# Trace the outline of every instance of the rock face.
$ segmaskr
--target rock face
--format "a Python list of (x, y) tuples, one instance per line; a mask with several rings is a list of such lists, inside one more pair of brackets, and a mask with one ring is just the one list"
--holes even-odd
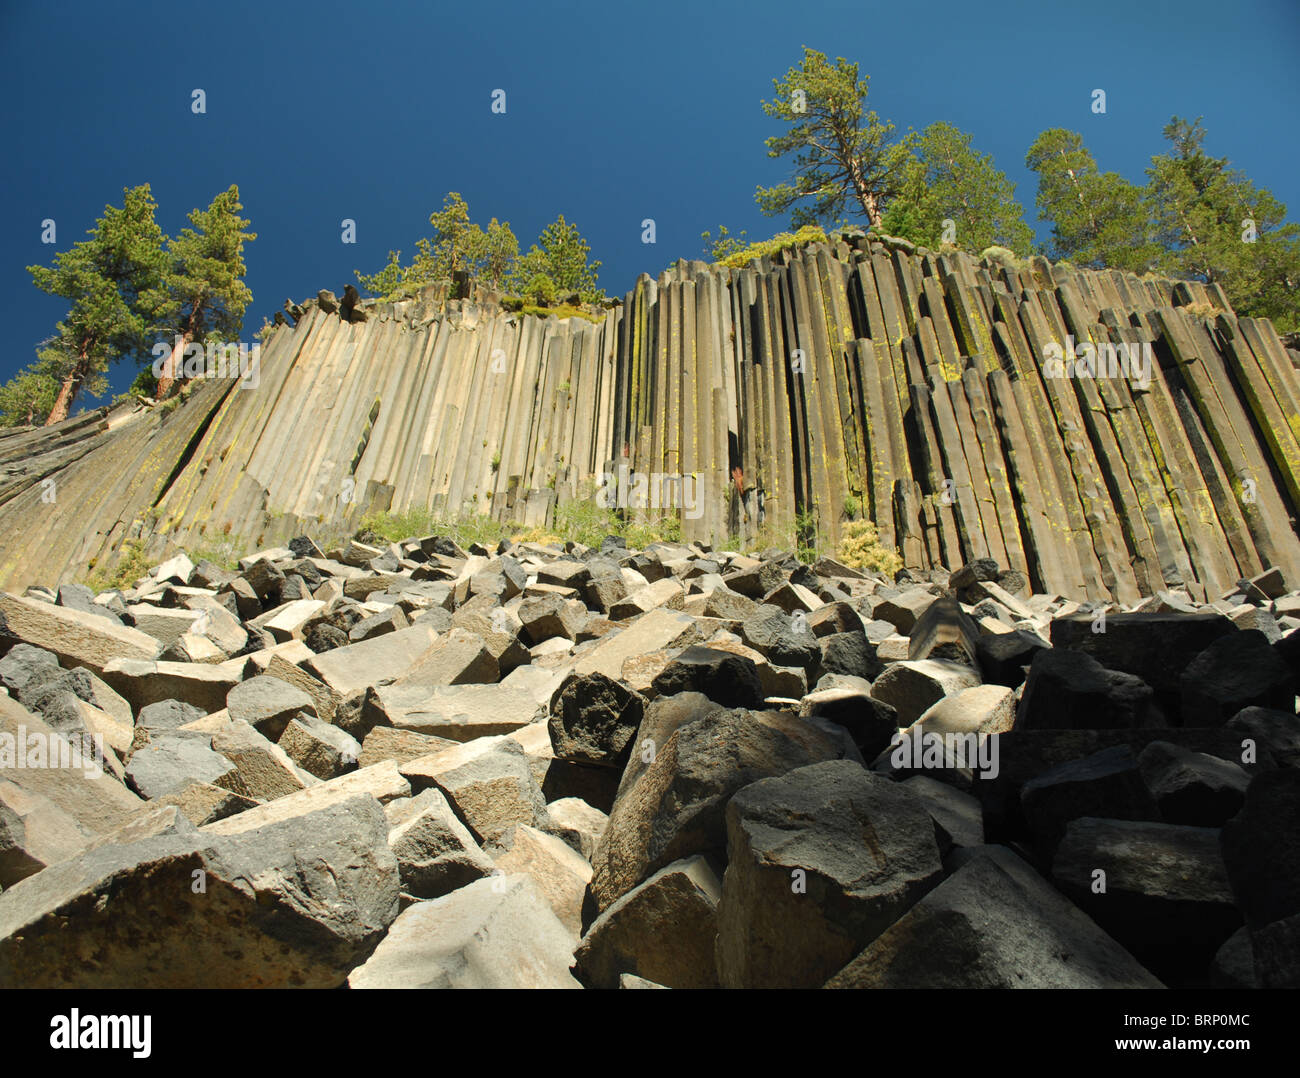
[[(0, 587), (22, 587), (45, 571), (69, 584), (94, 561), (108, 567), (131, 521), (167, 520), (167, 540), (192, 549), (208, 534), (258, 535), (288, 551), (313, 516), (350, 531), (375, 508), (483, 505), (526, 526), (544, 525), (614, 460), (638, 476), (699, 476), (665, 495), (696, 506), (683, 520), (684, 540), (711, 541), (737, 516), (747, 528), (762, 510), (781, 535), (792, 532), (801, 511), (816, 504), (833, 545), (840, 537), (839, 505), (860, 495), (886, 546), (903, 550), (908, 568), (945, 571), (989, 561), (1000, 566), (997, 578), (960, 577), (950, 590), (968, 604), (1018, 581), (1073, 599), (1132, 601), (1189, 582), (1216, 597), (1273, 566), (1289, 584), (1300, 578), (1300, 547), (1287, 521), (1297, 490), (1295, 437), (1286, 419), (1298, 382), (1288, 354), (1270, 322), (1234, 316), (1218, 288), (1047, 264), (1009, 265), (955, 251), (910, 251), (872, 234), (799, 247), (739, 269), (686, 261), (636, 283), (598, 324), (579, 318), (542, 320), (504, 310), (486, 296), (452, 300), (443, 284), (399, 303), (307, 301), (262, 344), (258, 392), (229, 392), (232, 380), (202, 382), (171, 415), (91, 412), (47, 431), (6, 434), (7, 455), (29, 458), (0, 507)], [(1153, 346), (1149, 385), (1118, 378), (1074, 381), (1044, 377), (1047, 346), (1066, 332), (1101, 347)], [(775, 585), (746, 568), (735, 590), (762, 600)], [(1243, 505), (1226, 477), (1248, 475), (1259, 485), (1256, 499)], [(813, 380), (769, 359), (805, 351)], [(509, 380), (478, 360), (498, 347), (511, 359)], [(144, 527), (148, 555), (172, 557), (161, 532)], [(355, 499), (332, 497), (342, 474), (355, 479)], [(57, 481), (58, 503), (40, 502), (44, 477)], [(102, 491), (103, 475), (138, 477)], [(430, 441), (429, 430), (457, 433)]]
[(549, 732), (556, 757), (582, 764), (620, 768), (625, 764), (642, 717), (645, 702), (639, 694), (599, 672), (569, 678), (557, 691), (550, 704)]
[[(672, 987), (1294, 985), (1300, 982), (1297, 788), (1300, 730), (1293, 693), (1300, 597), (1266, 573), (1209, 608), (1171, 590), (1104, 613), (1058, 595), (1032, 594), (1023, 573), (980, 555), (953, 572), (903, 569), (892, 582), (824, 558), (811, 567), (774, 549), (748, 554), (673, 541), (634, 550), (612, 535), (598, 549), (504, 540), (493, 549), (436, 536), (332, 545), (299, 535), (228, 570), (177, 556), (132, 586), (98, 595), (80, 587), (31, 588), (0, 635), (0, 983), (81, 987), (128, 985)], [(122, 652), (143, 625), (167, 651), (150, 659)]]

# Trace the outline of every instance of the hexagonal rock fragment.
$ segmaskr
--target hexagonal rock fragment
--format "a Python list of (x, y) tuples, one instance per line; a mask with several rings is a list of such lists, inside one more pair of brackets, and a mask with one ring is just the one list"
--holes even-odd
[(632, 618), (657, 608), (681, 609), (685, 596), (682, 585), (674, 578), (667, 577), (638, 589), (608, 606), (608, 616), (613, 620), (623, 620)]
[(71, 857), (90, 844), (95, 835), (52, 801), (34, 791), (26, 790), (6, 780), (0, 779), (0, 888), (8, 888), (25, 878), (39, 872), (48, 865)]
[(1219, 830), (1153, 822), (1087, 817), (1070, 822), (1052, 863), (1052, 877), (1057, 886), (1086, 913), (1157, 975), (1166, 977), (1201, 973), (1207, 968), (1217, 950), (1242, 922), (1219, 848)]
[(763, 598), (763, 603), (777, 606), (791, 615), (797, 612), (809, 613), (824, 605), (815, 593), (805, 586), (787, 581), (770, 590)]
[(1141, 728), (1168, 725), (1155, 702), (1153, 689), (1136, 676), (1107, 669), (1085, 652), (1053, 648), (1037, 652), (1032, 662), (1017, 711), (1016, 730)]
[(363, 749), (358, 741), (342, 730), (314, 716), (303, 713), (291, 720), (276, 743), (296, 765), (319, 779), (328, 780), (356, 768)]
[(305, 789), (312, 776), (304, 778), (284, 750), (258, 733), (251, 725), (241, 721), (232, 723), (212, 736), (212, 748), (235, 764), (235, 773), (211, 781), (234, 792), (258, 801), (272, 800)]
[(721, 882), (705, 857), (698, 855), (671, 863), (616, 901), (591, 924), (574, 955), (577, 974), (590, 988), (618, 988), (621, 975), (629, 974), (643, 977), (664, 988), (712, 988), (718, 986), (715, 951)]
[(1003, 847), (984, 847), (874, 940), (861, 954), (826, 982), (826, 988), (1159, 988), (1163, 985), (1128, 952), (1010, 851)]
[(864, 623), (862, 618), (849, 602), (827, 602), (806, 615), (807, 624), (814, 635), (819, 638), (836, 633), (862, 631)]
[(410, 621), (400, 606), (393, 606), (384, 611), (374, 613), (358, 621), (348, 632), (349, 642), (358, 642), (384, 635), (409, 627)]
[(162, 652), (162, 645), (151, 636), (136, 629), (118, 625), (96, 615), (0, 592), (0, 638), (25, 643), (53, 652), (68, 666), (83, 665), (99, 673), (112, 661), (145, 661), (155, 659)]
[(997, 581), (1000, 573), (1000, 568), (996, 560), (991, 558), (977, 558), (951, 573), (948, 580), (948, 589), (955, 592), (966, 588), (977, 582), (992, 581)]
[(971, 617), (966, 614), (957, 600), (946, 596), (935, 599), (918, 617), (909, 635), (909, 659), (946, 659), (975, 666), (979, 628)]
[(485, 736), (505, 734), (529, 725), (536, 716), (538, 706), (532, 695), (525, 690), (505, 683), (444, 686), (425, 686), (399, 683), (381, 687), (368, 691), (363, 707), (363, 725), (370, 727), (379, 724), (462, 742)]
[(885, 750), (898, 730), (897, 713), (891, 705), (872, 698), (868, 692), (852, 689), (831, 688), (819, 690), (804, 696), (800, 701), (799, 715), (807, 719), (822, 719), (838, 724), (847, 730), (864, 758), (870, 761)]
[(652, 686), (657, 695), (666, 696), (682, 692), (698, 692), (726, 707), (760, 707), (764, 698), (759, 676), (754, 661), (731, 652), (698, 645), (683, 650), (653, 681)]
[(803, 667), (781, 667), (773, 665), (763, 654), (745, 644), (732, 633), (718, 632), (703, 645), (710, 649), (729, 652), (751, 661), (756, 669), (763, 700), (773, 697), (799, 698), (807, 691), (807, 677)]
[(601, 673), (571, 674), (555, 692), (550, 702), (548, 728), (556, 758), (586, 765), (620, 768), (626, 763), (644, 711), (645, 697)]
[(765, 561), (757, 564), (750, 562), (747, 566), (736, 569), (723, 575), (723, 584), (733, 591), (750, 598), (757, 600), (784, 582), (787, 572), (776, 562)]
[(1048, 646), (1040, 637), (1023, 629), (1004, 633), (991, 633), (979, 637), (976, 644), (976, 658), (984, 682), (1014, 689), (1025, 682), (1027, 669), (1032, 662), (1035, 654)]
[(0, 984), (27, 987), (121, 988), (144, 985), (157, 988), (336, 987), (373, 947), (398, 913), (398, 867), (386, 843), (387, 827), (380, 806), (369, 797), (355, 798), (235, 836), (196, 830), (173, 805), (148, 812), (75, 857), (48, 868), (0, 894)]
[(548, 814), (550, 818), (550, 832), (560, 838), (590, 863), (600, 838), (608, 823), (608, 814), (594, 807), (579, 797), (563, 797), (548, 803)]
[(1170, 742), (1153, 741), (1137, 757), (1143, 779), (1155, 800), (1162, 818), (1167, 822), (1198, 826), (1219, 827), (1234, 816), (1242, 806), (1250, 779), (1245, 770), (1233, 762), (1190, 750)]
[(303, 712), (315, 717), (316, 711), (312, 699), (301, 689), (272, 676), (259, 675), (241, 682), (232, 688), (226, 697), (226, 706), (232, 720), (247, 722), (272, 741), (278, 741), (291, 720)]
[(718, 912), (717, 970), (723, 987), (808, 987), (822, 984), (941, 879), (942, 870), (933, 822), (923, 803), (899, 784), (869, 772), (850, 760), (818, 763), (751, 784), (733, 796), (726, 810), (729, 857)]
[(902, 784), (905, 790), (919, 798), (936, 825), (941, 852), (945, 854), (953, 847), (976, 847), (984, 844), (983, 812), (978, 799), (945, 783), (926, 775), (913, 775)]
[(650, 741), (649, 753), (639, 750), (632, 758), (594, 858), (591, 891), (599, 909), (604, 909), (655, 871), (673, 861), (698, 853), (723, 856), (726, 842), (724, 807), (735, 791), (761, 778), (781, 774), (809, 763), (840, 758), (845, 750), (837, 739), (787, 712), (717, 709), (699, 694), (680, 694), (652, 704), (641, 742)]
[[(496, 682), (500, 674), (499, 665), (479, 635), (454, 627), (446, 634), (438, 638), (418, 660), (394, 683), (425, 686)], [(367, 642), (381, 645), (388, 636)]]
[(708, 593), (703, 606), (704, 616), (733, 621), (742, 621), (749, 617), (758, 609), (758, 604), (754, 600), (733, 591), (725, 586), (719, 586)]
[(873, 617), (892, 623), (902, 635), (909, 635), (923, 613), (938, 597), (928, 587), (914, 586), (894, 596), (881, 600), (873, 610)]
[(1295, 713), (1283, 710), (1248, 707), (1239, 712), (1228, 722), (1226, 729), (1233, 731), (1242, 738), (1243, 744), (1248, 739), (1254, 743), (1255, 754), (1262, 765), (1292, 768), (1300, 768), (1300, 722)]
[(211, 747), (211, 738), (198, 734), (181, 732), (155, 735), (131, 756), (126, 768), (127, 785), (142, 797), (153, 799), (184, 788), (194, 781), (225, 785), (236, 778), (236, 767), (232, 761)]
[(52, 677), (58, 676), (62, 669), (56, 656), (53, 652), (22, 643), (17, 643), (0, 660), (0, 684), (15, 698), (22, 701), (29, 685), (34, 687)]
[(1013, 690), (1001, 685), (978, 685), (961, 690), (938, 701), (922, 714), (916, 723), (929, 733), (1001, 733), (1012, 729), (1015, 719), (1015, 700)]
[(383, 726), (376, 726), (365, 736), (358, 764), (362, 768), (387, 760), (404, 762), (454, 747), (456, 743), (446, 738)]
[(507, 736), (484, 738), (399, 765), (401, 773), (419, 790), (434, 784), (443, 792), (456, 813), (480, 843), (493, 841), (514, 824), (524, 824), (544, 828), (549, 823), (545, 802), (519, 742)]
[(1294, 702), (1293, 674), (1259, 630), (1244, 630), (1218, 639), (1193, 659), (1183, 672), (1180, 680), (1183, 724), (1187, 726), (1221, 726), (1243, 709), (1250, 706), (1293, 709)]
[(1159, 693), (1178, 695), (1180, 676), (1193, 659), (1218, 639), (1234, 634), (1232, 623), (1219, 612), (1209, 610), (1194, 614), (1150, 612), (1108, 613), (1101, 632), (1093, 614), (1078, 614), (1054, 618), (1049, 629), (1053, 647), (1087, 652), (1106, 668), (1138, 676)]
[(808, 627), (803, 615), (791, 616), (776, 606), (765, 604), (741, 624), (740, 634), (745, 643), (759, 651), (775, 664), (785, 666), (796, 666), (809, 669), (821, 661), (821, 651), (817, 639)]
[(1254, 933), (1271, 924), (1300, 915), (1300, 771), (1282, 769), (1258, 773), (1249, 784), (1242, 810), (1223, 827), (1221, 839), (1223, 857), (1235, 896), (1249, 926)]
[(1049, 856), (1072, 821), (1102, 814), (1114, 819), (1154, 821), (1159, 818), (1159, 811), (1145, 783), (1132, 748), (1127, 745), (1115, 745), (1081, 759), (1066, 762), (1051, 768), (1024, 784), (1020, 795), (1024, 815), (1039, 847)]
[(616, 565), (605, 560), (593, 560), (589, 565), (590, 575), (583, 587), (584, 597), (588, 606), (602, 612), (608, 612), (614, 605), (627, 596), (628, 588), (626, 581)]
[(565, 599), (557, 595), (544, 595), (537, 598), (525, 600), (518, 608), (517, 615), (530, 644), (536, 645), (556, 636), (572, 641), (577, 639), (578, 634), (590, 617), (585, 605), (576, 599)]
[(873, 684), (871, 694), (873, 698), (889, 704), (897, 711), (900, 728), (909, 726), (934, 704), (945, 697), (980, 684), (978, 673), (968, 666), (944, 660), (903, 660), (890, 664)]
[(257, 802), (210, 783), (194, 781), (157, 799), (156, 805), (176, 805), (189, 821), (197, 827), (221, 820), (254, 807)]
[(884, 666), (878, 657), (876, 646), (868, 641), (863, 631), (859, 629), (846, 632), (828, 634), (819, 638), (821, 656), (817, 668), (817, 677), (829, 673), (859, 677), (869, 680), (878, 677)]
[(455, 815), (441, 791), (431, 788), (413, 797), (394, 800), (384, 808), (389, 827), (388, 843), (397, 860), (403, 892), (422, 898), (436, 898), (492, 874), (493, 862), (482, 850), (471, 834)]
[(507, 829), (487, 851), (498, 870), (508, 875), (523, 874), (533, 879), (545, 899), (576, 942), (582, 936), (582, 913), (587, 884), (591, 876), (591, 868), (587, 861), (560, 838), (523, 824)]
[(352, 989), (381, 988), (581, 988), (569, 972), (573, 941), (531, 879), (526, 876), (502, 876), (479, 880), (435, 900), (413, 904), (399, 916), (369, 959), (350, 974), (347, 985)]

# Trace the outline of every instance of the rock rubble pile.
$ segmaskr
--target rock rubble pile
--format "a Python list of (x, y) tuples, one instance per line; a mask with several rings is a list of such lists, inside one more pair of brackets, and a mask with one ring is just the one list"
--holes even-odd
[(76, 584), (0, 596), (0, 985), (72, 987), (1019, 987), (1300, 986), (1300, 595), (1272, 568), (1205, 605), (1168, 590), (1122, 607), (1030, 593), (1025, 576), (989, 560), (883, 579), (824, 558), (809, 566), (778, 550), (749, 554), (667, 542), (632, 551), (612, 535), (597, 549), (504, 542), (494, 551), (434, 536), (321, 551), (309, 537), (245, 557), (234, 572), (178, 554), (129, 589), (98, 594)]

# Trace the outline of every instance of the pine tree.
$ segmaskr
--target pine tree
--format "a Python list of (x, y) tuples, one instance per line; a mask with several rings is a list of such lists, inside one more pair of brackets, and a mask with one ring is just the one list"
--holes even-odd
[(1115, 172), (1101, 173), (1078, 133), (1057, 128), (1042, 132), (1027, 152), (1026, 165), (1038, 174), (1037, 206), (1039, 219), (1052, 223), (1051, 256), (1091, 268), (1110, 267), (1142, 272), (1150, 269), (1158, 255), (1142, 190)]
[(44, 360), (39, 361), (25, 368), (0, 387), (0, 427), (43, 425), (53, 407), (60, 388), (60, 382)]
[(888, 202), (901, 189), (911, 138), (894, 139), (894, 125), (882, 122), (874, 111), (865, 111), (869, 79), (858, 79), (858, 65), (838, 57), (833, 66), (822, 52), (805, 47), (802, 65), (788, 70), (785, 80), (774, 80), (775, 101), (761, 103), (766, 114), (790, 124), (788, 132), (766, 139), (769, 157), (778, 158), (794, 154), (795, 180), (755, 191), (761, 212), (774, 217), (793, 209), (791, 225), (828, 224), (844, 217), (847, 210), (860, 213), (874, 227), (879, 227)]
[(480, 271), (485, 281), (494, 289), (500, 289), (506, 282), (519, 255), (518, 242), (508, 222), (501, 223), (494, 217), (490, 221), (484, 236), (482, 247), (482, 265)]
[(243, 255), (244, 244), (258, 238), (245, 230), (250, 221), (239, 216), (242, 207), (237, 186), (233, 185), (216, 196), (206, 210), (193, 209), (188, 216), (192, 227), (187, 227), (167, 244), (168, 264), (160, 286), (145, 293), (141, 299), (151, 313), (154, 329), (175, 338), (175, 345), (159, 370), (157, 398), (165, 399), (177, 379), (176, 374), (188, 344), (205, 344), (208, 340), (229, 341), (237, 339), (242, 328), (243, 315), (253, 295), (242, 279), (246, 271)]
[(383, 297), (394, 294), (405, 282), (408, 270), (400, 265), (401, 252), (390, 250), (387, 262), (383, 268), (375, 274), (365, 275), (359, 270), (353, 270), (360, 285), (369, 295)]
[(164, 271), (164, 237), (155, 220), (156, 204), (147, 185), (125, 190), (123, 208), (108, 206), (86, 239), (57, 254), (51, 266), (28, 266), (34, 282), (40, 290), (72, 300), (70, 309), (41, 353), (43, 369), (59, 379), (59, 388), (46, 420), (48, 426), (66, 419), (75, 400), (83, 388), (96, 392), (110, 361), (142, 353), (150, 326), (149, 301), (144, 297), (156, 287)]
[(1171, 276), (1219, 284), (1240, 314), (1273, 318), (1283, 332), (1297, 327), (1300, 304), (1300, 226), (1285, 223), (1286, 208), (1265, 189), (1258, 188), (1239, 171), (1231, 168), (1228, 159), (1209, 156), (1202, 148), (1206, 133), (1200, 119), (1190, 122), (1175, 116), (1162, 132), (1172, 152), (1153, 157), (1148, 173), (1147, 199), (1162, 249), (1158, 264), (1161, 271)]
[(541, 232), (538, 241), (519, 261), (515, 276), (524, 286), (524, 291), (544, 300), (546, 296), (538, 293), (537, 277), (549, 281), (551, 296), (577, 292), (582, 302), (597, 303), (605, 297), (599, 287), (597, 271), (602, 263), (589, 260), (590, 248), (576, 226), (566, 221), (562, 214)]
[(1026, 255), (1033, 245), (1033, 233), (1024, 220), (1024, 211), (1015, 197), (1015, 184), (994, 165), (992, 157), (972, 149), (970, 136), (948, 123), (940, 122), (928, 126), (915, 141), (912, 154), (905, 167), (900, 192), (884, 214), (881, 227), (887, 233), (904, 237), (918, 244), (938, 248), (945, 234), (945, 221), (952, 221), (956, 245), (976, 253), (996, 244)]

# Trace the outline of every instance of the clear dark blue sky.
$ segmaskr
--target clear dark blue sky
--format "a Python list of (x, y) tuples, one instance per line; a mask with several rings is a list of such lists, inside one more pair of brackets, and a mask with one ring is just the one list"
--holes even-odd
[[(1090, 0), (1082, 5), (1045, 0), (892, 0), (657, 0), (649, 4), (547, 0), (312, 2), (131, 3), (0, 0), (0, 80), (4, 161), (0, 181), (0, 378), (27, 364), (67, 305), (34, 289), (24, 266), (53, 256), (40, 242), (40, 221), (55, 219), (60, 249), (83, 237), (107, 202), (120, 203), (123, 186), (151, 183), (165, 232), (179, 231), (188, 211), (235, 182), (259, 239), (246, 252), (253, 303), (245, 320), (245, 340), (289, 297), (299, 300), (381, 266), (390, 247), (409, 254), (447, 190), (462, 192), (477, 220), (508, 219), (525, 247), (558, 212), (577, 223), (602, 262), (601, 280), (609, 294), (623, 294), (642, 270), (656, 274), (677, 256), (700, 257), (700, 232), (723, 222), (758, 239), (787, 225), (760, 217), (753, 188), (784, 177), (785, 165), (766, 158), (762, 139), (778, 130), (758, 106), (806, 45), (855, 60), (871, 78), (870, 106), (904, 130), (946, 119), (961, 128), (1013, 178), (1032, 222), (1034, 185), (1022, 162), (1037, 133), (1057, 125), (1081, 131), (1102, 166), (1139, 181), (1170, 115), (1205, 116), (1208, 151), (1230, 159), (1300, 216), (1300, 160), (1296, 116), (1300, 100), (1300, 1), (1291, 0)], [(344, 217), (358, 222), (355, 246), (339, 241)], [(1093, 88), (1108, 92), (1106, 115), (1090, 112)], [(641, 243), (641, 220), (657, 221), (656, 246)], [(491, 92), (507, 90), (507, 114), (491, 113)], [(207, 114), (190, 112), (195, 87), (206, 90)], [(117, 372), (112, 383), (120, 391), (134, 372)]]

